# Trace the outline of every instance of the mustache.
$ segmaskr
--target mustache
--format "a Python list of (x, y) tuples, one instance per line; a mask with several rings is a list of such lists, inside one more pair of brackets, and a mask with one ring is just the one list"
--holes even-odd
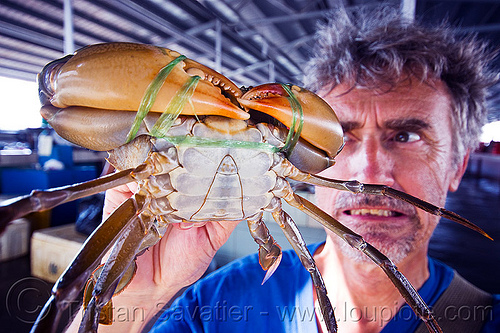
[(387, 209), (395, 211), (411, 216), (417, 216), (417, 211), (416, 207), (404, 201), (380, 195), (356, 194), (349, 192), (341, 192), (337, 197), (335, 204), (335, 210), (341, 211), (349, 209), (354, 209), (374, 207), (383, 207)]

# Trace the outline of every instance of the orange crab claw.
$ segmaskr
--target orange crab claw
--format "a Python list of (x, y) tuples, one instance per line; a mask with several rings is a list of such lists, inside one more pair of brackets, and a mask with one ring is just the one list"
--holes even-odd
[[(61, 108), (72, 106), (80, 106), (112, 110), (137, 111), (147, 88), (161, 69), (181, 55), (177, 52), (163, 48), (147, 45), (128, 43), (107, 43), (89, 46), (79, 50), (74, 55), (57, 60), (47, 65), (39, 75), (40, 88), (51, 105)], [(237, 86), (222, 75), (192, 60), (186, 59), (173, 68), (160, 90), (150, 111), (163, 113), (174, 95), (191, 76), (198, 75), (203, 79), (199, 81), (190, 103), (186, 104), (181, 114), (194, 115), (218, 115), (238, 119), (248, 119), (249, 115), (233, 103), (224, 95), (238, 97), (241, 93)]]
[[(303, 88), (296, 86), (291, 86), (291, 90), (298, 100), (301, 105), (303, 112), (303, 129), (300, 136), (310, 143), (326, 152), (331, 157), (335, 157), (343, 145), (343, 131), (338, 119), (334, 111), (325, 101), (315, 94)], [(290, 128), (294, 117), (293, 111), (287, 98), (288, 94), (280, 84), (275, 83), (258, 86), (250, 90), (238, 99), (239, 103), (246, 108), (253, 109), (263, 112), (275, 118)]]

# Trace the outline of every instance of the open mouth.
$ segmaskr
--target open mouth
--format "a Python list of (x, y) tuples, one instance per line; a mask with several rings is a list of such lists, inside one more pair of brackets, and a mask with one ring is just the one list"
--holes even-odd
[(378, 209), (352, 209), (350, 210), (346, 210), (345, 209), (344, 214), (348, 215), (357, 216), (369, 216), (388, 217), (398, 217), (403, 215), (403, 214), (392, 210)]

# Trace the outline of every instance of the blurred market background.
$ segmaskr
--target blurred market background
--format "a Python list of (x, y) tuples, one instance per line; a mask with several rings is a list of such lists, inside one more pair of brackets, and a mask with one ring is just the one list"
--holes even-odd
[[(124, 41), (151, 44), (174, 49), (222, 73), (239, 85), (248, 86), (268, 82), (289, 82), (301, 85), (302, 69), (310, 54), (315, 28), (334, 6), (343, 5), (354, 11), (362, 5), (375, 5), (381, 1), (357, 0), (137, 0), (94, 1), (85, 0), (1, 0), (0, 9), (0, 200), (29, 193), (33, 189), (44, 189), (97, 178), (103, 170), (106, 154), (86, 150), (70, 144), (56, 135), (40, 118), (36, 76), (45, 64), (89, 44), (114, 41)], [(0, 317), (5, 332), (27, 332), (49, 294), (50, 288), (100, 218), (101, 195), (88, 199), (66, 204), (44, 213), (33, 214), (12, 224), (0, 239)], [(431, 240), (430, 255), (449, 264), (476, 285), (490, 292), (500, 293), (500, 96), (500, 86), (496, 86), (489, 98), (490, 108), (489, 118), (477, 150), (473, 153), (464, 179), (458, 191), (449, 196), (446, 207), (468, 218), (488, 232), (496, 241), (490, 241), (459, 225), (443, 220)], [(393, 0), (385, 2), (401, 8), (401, 15), (431, 23), (438, 23), (445, 19), (464, 33), (475, 33), (496, 48), (500, 45), (500, 0)], [(236, 258), (256, 251), (257, 247), (250, 236), (245, 223), (241, 223), (215, 258), (212, 270)], [(321, 242), (325, 237), (324, 229), (303, 214), (288, 208), (308, 243)], [(268, 217), (270, 231), (283, 248), (290, 248), (279, 227)], [(303, 188), (302, 195), (314, 199), (309, 188)], [(496, 68), (500, 69), (500, 62), (497, 58)]]

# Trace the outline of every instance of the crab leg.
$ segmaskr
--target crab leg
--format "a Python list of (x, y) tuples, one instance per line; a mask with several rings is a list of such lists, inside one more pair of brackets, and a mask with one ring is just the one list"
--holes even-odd
[(55, 284), (52, 290), (52, 294), (39, 315), (31, 331), (32, 333), (41, 332), (55, 332), (60, 318), (60, 314), (67, 308), (72, 301), (78, 297), (85, 284), (92, 272), (100, 262), (102, 258), (119, 236), (120, 237), (124, 230), (129, 229), (135, 220), (137, 203), (134, 197), (127, 200), (117, 208), (109, 218), (102, 222), (86, 241), (73, 261), (61, 276)]
[(364, 253), (382, 269), (397, 288), (407, 303), (413, 310), (418, 317), (425, 322), (430, 332), (439, 333), (443, 333), (428, 307), (415, 289), (407, 279), (397, 268), (392, 261), (374, 247), (365, 241), (362, 237), (351, 230), (310, 202), (291, 191), (283, 197), (290, 205), (299, 209), (319, 222), (325, 227), (336, 234), (352, 247)]
[(453, 212), (439, 207), (413, 196), (384, 185), (364, 184), (354, 180), (352, 181), (346, 181), (331, 179), (303, 172), (292, 166), (292, 173), (288, 177), (292, 179), (304, 182), (309, 184), (332, 188), (339, 190), (348, 191), (358, 194), (359, 193), (375, 195), (381, 195), (404, 201), (429, 213), (437, 216), (441, 216), (448, 219), (463, 225), (475, 231), (492, 240), (493, 240), (485, 231), (468, 220)]
[(115, 173), (93, 180), (73, 185), (65, 186), (44, 191), (35, 190), (29, 195), (4, 202), (5, 206), (0, 206), (0, 234), (10, 221), (14, 220), (30, 213), (47, 210), (64, 203), (95, 194), (117, 186), (125, 184), (149, 176), (149, 168), (145, 163), (138, 167), (125, 170)]
[(266, 273), (262, 283), (263, 284), (270, 278), (281, 262), (282, 254), (281, 249), (269, 232), (269, 231), (262, 218), (263, 214), (261, 212), (256, 218), (247, 220), (250, 233), (259, 247), (259, 262), (261, 266)]
[(324, 282), (311, 254), (307, 248), (305, 241), (292, 218), (283, 210), (280, 209), (273, 212), (273, 217), (280, 226), (283, 232), (300, 259), (302, 264), (311, 275), (313, 283), (315, 289), (324, 321), (329, 332), (337, 332), (337, 325), (332, 305), (327, 295), (327, 291)]
[[(125, 228), (107, 260), (94, 288), (92, 292), (92, 297), (86, 308), (80, 327), (79, 332), (97, 332), (101, 310), (111, 299), (118, 284), (127, 270), (133, 262), (136, 255), (154, 219), (150, 214), (144, 211), (144, 207), (147, 206), (147, 196), (140, 194), (134, 194), (134, 201), (136, 205), (137, 212)], [(129, 281), (133, 275), (128, 277)], [(110, 322), (112, 323), (111, 318), (108, 318)], [(129, 282), (125, 280), (125, 285)]]

